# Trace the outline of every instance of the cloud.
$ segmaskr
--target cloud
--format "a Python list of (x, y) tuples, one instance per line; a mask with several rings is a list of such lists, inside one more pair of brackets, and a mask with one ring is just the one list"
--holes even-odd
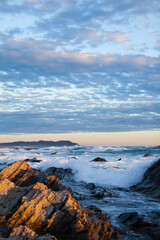
[[(138, 0), (110, 1), (101, 0), (97, 1), (87, 0), (64, 0), (60, 1), (52, 0), (18, 0), (14, 2), (1, 0), (0, 4), (1, 18), (2, 22), (0, 32), (0, 129), (0, 133), (44, 133), (82, 131), (90, 132), (95, 131), (116, 131), (149, 130), (159, 128), (159, 93), (160, 59), (158, 55), (159, 46), (158, 33), (155, 23), (159, 9), (159, 1)], [(143, 15), (146, 21), (150, 18), (150, 26), (145, 25), (143, 32), (138, 21)], [(146, 35), (152, 37), (146, 39)], [(146, 34), (152, 29), (149, 35)]]

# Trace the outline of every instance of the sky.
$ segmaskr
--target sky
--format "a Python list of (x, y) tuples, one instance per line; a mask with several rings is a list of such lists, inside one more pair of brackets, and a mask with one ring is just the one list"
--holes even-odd
[(0, 141), (14, 139), (25, 137), (32, 140), (40, 133), (39, 137), (48, 138), (49, 134), (54, 138), (66, 136), (67, 138), (76, 140), (73, 136), (77, 136), (77, 140), (81, 138), (82, 134), (88, 143), (92, 142), (92, 132), (99, 143), (101, 134), (107, 136), (118, 134), (119, 143), (124, 138), (127, 144), (129, 140), (123, 136), (128, 132), (135, 132), (138, 140), (141, 135), (142, 146), (146, 141), (146, 131), (150, 135), (149, 143), (158, 142), (157, 133), (160, 139), (160, 64), (160, 0), (61, 0), (0, 0)]

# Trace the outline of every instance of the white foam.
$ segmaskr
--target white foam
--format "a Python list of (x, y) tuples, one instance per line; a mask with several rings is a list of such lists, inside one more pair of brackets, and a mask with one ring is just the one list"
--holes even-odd
[[(142, 180), (145, 170), (154, 162), (158, 160), (158, 158), (151, 157), (145, 158), (143, 156), (143, 152), (136, 155), (130, 153), (128, 154), (121, 152), (125, 148), (118, 148), (114, 147), (115, 151), (114, 153), (107, 153), (105, 147), (94, 147), (86, 148), (86, 153), (78, 155), (78, 149), (75, 153), (76, 159), (72, 158), (74, 157), (74, 153), (69, 151), (75, 148), (62, 147), (64, 148), (54, 148), (52, 147), (47, 150), (42, 149), (27, 151), (24, 149), (17, 150), (9, 149), (3, 149), (2, 151), (5, 155), (0, 157), (0, 163), (5, 163), (3, 162), (11, 163), (18, 160), (23, 160), (27, 158), (31, 158), (35, 157), (43, 161), (39, 163), (30, 163), (31, 167), (38, 168), (44, 170), (51, 166), (67, 168), (72, 168), (75, 175), (75, 180), (80, 181), (92, 182), (96, 184), (103, 185), (110, 185), (120, 187), (129, 187), (137, 183)], [(92, 162), (91, 160), (100, 155), (102, 157), (108, 160), (108, 162)], [(55, 155), (51, 155), (51, 152), (59, 152)], [(117, 161), (119, 157), (122, 161)], [(38, 156), (37, 152), (40, 153)], [(1, 168), (4, 167), (2, 164)], [(85, 148), (82, 150), (85, 151)]]

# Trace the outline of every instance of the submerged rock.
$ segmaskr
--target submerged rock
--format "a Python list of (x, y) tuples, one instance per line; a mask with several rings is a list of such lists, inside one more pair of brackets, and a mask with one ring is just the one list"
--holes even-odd
[(0, 230), (2, 225), (2, 229), (4, 233), (1, 237), (8, 237), (8, 239), (46, 239), (85, 240), (97, 240), (101, 239), (108, 240), (113, 236), (113, 231), (110, 223), (106, 218), (101, 216), (98, 219), (95, 212), (83, 208), (71, 195), (70, 190), (67, 189), (63, 190), (59, 185), (58, 178), (55, 176), (49, 176), (45, 173), (42, 173), (32, 168), (24, 161), (18, 161), (3, 169), (0, 173)]
[(96, 158), (91, 161), (96, 162), (108, 162), (106, 159), (99, 157)]
[(157, 198), (160, 198), (160, 159), (155, 163), (149, 168), (148, 168), (144, 174), (143, 180), (139, 183), (138, 184), (131, 187), (131, 190), (138, 191), (145, 193)]

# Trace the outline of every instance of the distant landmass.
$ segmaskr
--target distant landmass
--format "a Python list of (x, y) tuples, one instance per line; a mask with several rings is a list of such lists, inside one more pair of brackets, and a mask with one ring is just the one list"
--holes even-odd
[(38, 141), (21, 141), (5, 143), (0, 143), (0, 146), (3, 147), (24, 147), (22, 146), (27, 147), (25, 146), (30, 147), (55, 147), (70, 146), (74, 146), (79, 144), (75, 143), (74, 143), (70, 141), (63, 141), (65, 140), (58, 141), (54, 142), (56, 141), (45, 141), (42, 140)]

